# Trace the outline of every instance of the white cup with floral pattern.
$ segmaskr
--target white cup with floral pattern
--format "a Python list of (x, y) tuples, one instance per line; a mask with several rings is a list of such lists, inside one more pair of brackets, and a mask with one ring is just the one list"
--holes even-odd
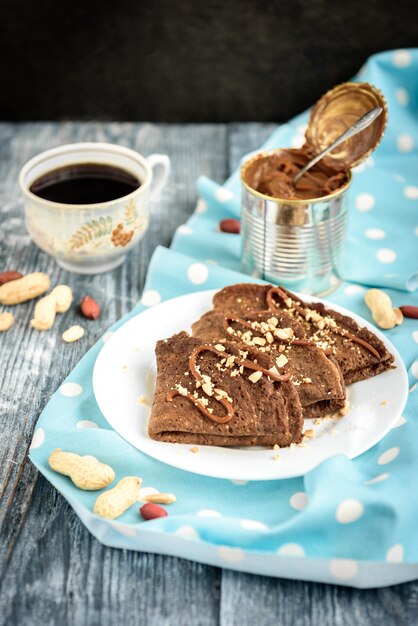
[[(26, 227), (33, 241), (44, 251), (53, 256), (64, 269), (85, 274), (94, 274), (109, 271), (122, 264), (128, 251), (140, 241), (147, 229), (150, 217), (150, 202), (158, 196), (166, 183), (170, 170), (170, 158), (166, 155), (155, 154), (145, 157), (128, 148), (108, 143), (86, 142), (65, 145), (45, 151), (28, 161), (21, 170), (19, 180), (24, 199)], [(139, 186), (129, 194), (113, 200), (91, 204), (68, 204), (45, 199), (30, 191), (33, 183), (50, 172), (62, 168), (90, 163), (119, 168), (137, 179)]]

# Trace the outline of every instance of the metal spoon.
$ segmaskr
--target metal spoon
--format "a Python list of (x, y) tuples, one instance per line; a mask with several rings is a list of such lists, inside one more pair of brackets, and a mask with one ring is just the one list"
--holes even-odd
[(382, 107), (377, 107), (370, 110), (360, 117), (357, 121), (320, 153), (308, 162), (293, 178), (293, 183), (295, 186), (300, 179), (307, 171), (327, 154), (344, 141), (352, 137), (366, 128), (380, 115), (383, 110)]

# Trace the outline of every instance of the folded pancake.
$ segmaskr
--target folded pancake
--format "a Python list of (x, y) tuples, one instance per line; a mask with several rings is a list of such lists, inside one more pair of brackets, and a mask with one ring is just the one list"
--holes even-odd
[(148, 430), (150, 437), (159, 441), (224, 446), (287, 446), (301, 441), (303, 421), (301, 404), (295, 387), (289, 380), (291, 374), (284, 370), (279, 373), (270, 356), (249, 348), (243, 351), (237, 343), (226, 341), (222, 344), (200, 340), (182, 332), (166, 340), (159, 341), (156, 346), (157, 372), (156, 388)]
[(303, 324), (284, 311), (279, 311), (273, 315), (269, 312), (247, 313), (240, 316), (227, 314), (223, 311), (215, 309), (206, 313), (192, 325), (193, 336), (203, 340), (235, 341), (268, 354), (274, 359), (278, 368), (286, 366), (292, 374), (291, 380), (299, 392), (304, 417), (315, 418), (334, 412), (345, 406), (346, 396), (344, 383), (340, 369), (333, 357), (326, 355), (324, 351), (306, 338), (306, 332)]
[(285, 288), (268, 285), (237, 284), (223, 289), (214, 296), (214, 305), (216, 309), (240, 315), (256, 310), (268, 310), (275, 315), (280, 311), (286, 312), (304, 325), (308, 338), (313, 340), (326, 351), (333, 354), (342, 372), (346, 385), (372, 377), (391, 368), (394, 358), (381, 341), (368, 329), (360, 326), (351, 318), (326, 307), (321, 303), (306, 303)]

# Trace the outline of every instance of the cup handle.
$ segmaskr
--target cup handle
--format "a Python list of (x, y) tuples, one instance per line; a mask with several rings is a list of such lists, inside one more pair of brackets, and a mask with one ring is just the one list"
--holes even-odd
[(170, 159), (168, 155), (158, 154), (152, 154), (147, 157), (147, 159), (153, 171), (153, 177), (151, 185), (151, 197), (155, 199), (160, 193), (166, 184), (171, 168)]

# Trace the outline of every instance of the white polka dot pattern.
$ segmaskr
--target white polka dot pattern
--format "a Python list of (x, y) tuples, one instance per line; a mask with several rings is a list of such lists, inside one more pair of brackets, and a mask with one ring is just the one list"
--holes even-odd
[(338, 507), (336, 513), (336, 519), (339, 523), (343, 524), (347, 524), (352, 523), (358, 520), (363, 515), (364, 511), (364, 507), (358, 500), (354, 499), (345, 499)]
[(382, 454), (380, 456), (378, 459), (378, 464), (381, 465), (385, 465), (393, 461), (398, 455), (400, 451), (399, 447), (392, 447)]
[(45, 433), (44, 428), (40, 427), (35, 430), (29, 449), (31, 450), (41, 447), (45, 440)]
[(371, 485), (379, 483), (384, 481), (388, 479), (390, 475), (389, 473), (382, 473), (365, 482), (365, 485)]
[(119, 533), (128, 537), (135, 537), (138, 533), (137, 529), (136, 529), (131, 526), (117, 522), (112, 522), (112, 527)]
[(143, 292), (142, 296), (140, 301), (143, 306), (149, 307), (154, 306), (160, 303), (161, 301), (161, 295), (158, 291), (153, 289), (150, 289)]
[(66, 397), (75, 397), (81, 395), (83, 391), (83, 389), (81, 385), (77, 383), (69, 382), (67, 382), (62, 384), (59, 390), (62, 395)]
[(400, 152), (404, 152), (406, 153), (412, 151), (414, 147), (414, 142), (413, 138), (407, 133), (403, 133), (398, 137), (397, 142), (397, 146)]
[(404, 68), (409, 66), (412, 62), (412, 55), (408, 50), (400, 49), (393, 52), (393, 61), (394, 65), (398, 68)]
[(370, 228), (372, 229), (367, 229), (365, 232), (365, 236), (370, 239), (375, 240), (382, 239), (386, 237), (386, 233), (383, 229), (375, 228)]
[(364, 293), (365, 289), (360, 285), (353, 284), (346, 287), (345, 286), (344, 292), (345, 294), (350, 295), (360, 294)]
[(357, 196), (355, 202), (356, 209), (362, 212), (369, 211), (374, 207), (375, 203), (375, 199), (373, 195), (369, 193), (362, 193)]
[(297, 492), (291, 496), (290, 500), (290, 504), (294, 509), (298, 510), (302, 510), (307, 507), (308, 501), (308, 495), (304, 492)]
[(278, 554), (282, 555), (283, 556), (302, 557), (306, 554), (303, 548), (299, 544), (293, 543), (286, 543), (288, 544), (283, 544), (278, 550)]
[(80, 429), (95, 429), (100, 427), (97, 423), (90, 420), (81, 420), (77, 422), (76, 427)]
[(376, 256), (379, 262), (386, 264), (388, 264), (393, 263), (396, 259), (397, 257), (396, 252), (390, 249), (385, 248), (378, 250)]
[(201, 214), (207, 211), (208, 207), (207, 203), (204, 200), (200, 199), (199, 199), (197, 203), (195, 211), (196, 213)]
[(404, 190), (404, 195), (409, 199), (413, 200), (417, 200), (418, 198), (418, 187), (416, 186), (406, 186)]
[(209, 274), (208, 268), (204, 264), (200, 263), (193, 263), (188, 269), (187, 274), (190, 281), (194, 284), (201, 284), (205, 282), (208, 278)]
[(183, 525), (178, 528), (175, 532), (176, 535), (189, 540), (193, 540), (196, 541), (200, 539), (199, 532), (191, 526), (187, 525)]
[(386, 560), (391, 563), (399, 563), (403, 561), (404, 551), (402, 544), (396, 544), (390, 548), (387, 552), (386, 556)]
[(193, 229), (190, 227), (186, 225), (182, 225), (177, 228), (177, 233), (183, 235), (192, 235), (193, 233)]
[(255, 520), (247, 519), (245, 519), (240, 521), (240, 526), (246, 530), (251, 530), (264, 531), (268, 530), (268, 529), (267, 525), (259, 521)]
[(398, 103), (403, 106), (407, 106), (409, 103), (409, 94), (407, 90), (403, 88), (398, 88), (395, 93)]
[(220, 187), (216, 190), (215, 195), (216, 199), (220, 202), (227, 202), (234, 198), (234, 194), (229, 190), (223, 187)]
[(203, 509), (197, 513), (197, 517), (203, 517), (222, 518), (222, 514), (217, 511), (210, 509)]
[(218, 556), (224, 561), (228, 563), (237, 563), (241, 562), (245, 559), (245, 555), (244, 551), (240, 548), (237, 547), (221, 546), (217, 550)]
[(334, 559), (330, 561), (330, 570), (332, 575), (337, 579), (344, 580), (348, 580), (352, 579), (357, 575), (359, 567), (357, 561), (350, 559)]

